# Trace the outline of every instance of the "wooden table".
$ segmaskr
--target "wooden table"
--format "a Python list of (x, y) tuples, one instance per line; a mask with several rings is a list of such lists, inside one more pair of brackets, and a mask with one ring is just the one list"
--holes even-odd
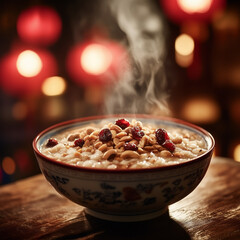
[(174, 204), (169, 207), (169, 213), (153, 220), (135, 223), (115, 223), (97, 219), (85, 214), (83, 207), (71, 202), (57, 193), (48, 183), (41, 174), (0, 188), (0, 239), (12, 239), (17, 240), (24, 239), (83, 239), (87, 240), (92, 239), (96, 240), (137, 239), (167, 239), (182, 240), (186, 239), (217, 240), (240, 240), (240, 164), (230, 159), (214, 158), (206, 175), (198, 187), (184, 199)]

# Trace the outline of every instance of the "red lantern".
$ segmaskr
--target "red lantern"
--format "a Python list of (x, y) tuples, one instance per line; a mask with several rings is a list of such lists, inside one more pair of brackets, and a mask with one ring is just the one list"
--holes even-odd
[(96, 85), (107, 84), (112, 82), (118, 79), (120, 71), (124, 69), (124, 64), (126, 64), (126, 52), (124, 48), (118, 43), (112, 41), (102, 42), (89, 41), (81, 44), (76, 45), (69, 53), (67, 60), (67, 68), (71, 77), (79, 84), (84, 86), (89, 85)]
[(43, 6), (36, 6), (22, 12), (19, 17), (17, 21), (17, 29), (18, 33), (22, 40), (28, 43), (42, 45), (49, 45), (55, 42), (58, 38), (61, 32), (62, 26), (61, 20), (59, 16), (55, 10), (49, 7)]
[[(56, 63), (54, 58), (49, 52), (45, 50), (27, 49), (22, 48), (17, 50), (14, 50), (0, 60), (0, 87), (9, 94), (20, 97), (34, 95), (38, 95), (41, 91), (41, 87), (44, 80), (49, 76), (56, 75), (57, 69)], [(23, 55), (27, 52), (32, 53), (34, 57), (38, 56), (40, 60), (40, 66), (30, 66), (25, 62), (21, 67), (21, 61), (25, 61), (25, 59), (20, 59), (22, 53)], [(33, 74), (31, 67), (36, 68), (36, 72)], [(38, 64), (37, 62), (33, 64)], [(32, 73), (28, 75), (27, 73)], [(31, 58), (30, 61), (31, 64)]]
[(190, 0), (161, 0), (161, 3), (165, 11), (169, 18), (175, 22), (180, 23), (186, 21), (194, 20), (195, 21), (209, 21), (214, 13), (215, 12), (221, 9), (225, 6), (225, 0), (194, 0), (196, 1)]

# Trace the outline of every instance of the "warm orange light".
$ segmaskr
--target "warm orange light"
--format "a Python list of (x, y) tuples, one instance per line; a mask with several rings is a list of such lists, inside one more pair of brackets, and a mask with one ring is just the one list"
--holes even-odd
[(42, 86), (42, 91), (45, 95), (50, 96), (55, 96), (60, 95), (64, 93), (66, 89), (66, 82), (62, 77), (58, 76), (52, 76), (54, 77), (50, 77), (45, 80)]
[(240, 144), (239, 144), (237, 145), (236, 145), (235, 149), (234, 147), (233, 156), (234, 160), (240, 162)]
[(180, 34), (182, 35), (178, 36), (175, 42), (175, 49), (179, 54), (184, 55), (188, 55), (192, 53), (194, 49), (194, 41), (191, 36), (190, 36), (186, 34)]
[(5, 157), (2, 161), (2, 167), (4, 172), (10, 175), (12, 175), (15, 171), (16, 169), (16, 165), (13, 159), (9, 157)]
[(38, 75), (42, 68), (42, 62), (38, 54), (33, 51), (29, 50), (26, 50), (19, 54), (16, 64), (17, 68), (17, 69), (20, 74), (25, 77), (33, 77), (37, 75)]
[(190, 14), (193, 13), (204, 13), (208, 11), (209, 10), (212, 3), (212, 0), (177, 0), (177, 2), (180, 8), (185, 12)]
[(187, 101), (184, 105), (182, 111), (182, 117), (189, 121), (197, 123), (205, 123), (203, 124), (216, 122), (219, 118), (220, 114), (220, 110), (218, 105), (215, 100), (207, 97), (196, 97)]
[(176, 61), (179, 65), (183, 67), (187, 67), (190, 66), (193, 60), (194, 46), (194, 41), (192, 37), (186, 34), (180, 34), (175, 41), (175, 57)]
[(107, 70), (111, 64), (112, 59), (112, 55), (110, 51), (105, 47), (99, 44), (92, 44), (88, 46), (83, 50), (80, 61), (82, 66), (83, 70), (90, 74), (97, 75), (103, 74), (103, 73), (107, 71)]
[[(61, 98), (49, 98), (45, 105), (44, 106), (41, 110), (44, 115), (46, 119), (55, 120), (56, 120), (62, 117), (66, 114), (66, 110), (69, 106), (67, 106), (66, 102)], [(76, 106), (74, 105), (75, 106), (71, 106), (73, 108)]]

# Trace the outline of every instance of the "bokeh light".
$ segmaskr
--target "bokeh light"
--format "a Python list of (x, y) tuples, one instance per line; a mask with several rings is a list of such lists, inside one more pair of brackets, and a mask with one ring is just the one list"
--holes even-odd
[(210, 97), (206, 97), (202, 96), (203, 97), (195, 97), (191, 98), (185, 102), (181, 112), (181, 117), (191, 122), (197, 123), (200, 124), (210, 124), (216, 122), (220, 117), (220, 109), (216, 101)]
[(225, 4), (226, 0), (160, 0), (163, 8), (166, 13), (171, 20), (177, 23), (183, 23), (187, 21), (197, 21), (204, 22), (211, 21), (212, 18), (215, 13), (222, 10), (225, 6)]
[(66, 101), (59, 97), (54, 97), (56, 98), (48, 98), (46, 102), (45, 101), (41, 110), (41, 114), (44, 115), (45, 121), (59, 121), (64, 115), (69, 107), (69, 106)]
[(204, 13), (208, 11), (212, 3), (212, 0), (177, 0), (177, 2), (181, 9), (187, 13), (196, 13), (196, 12), (200, 13)]
[[(57, 67), (55, 59), (49, 51), (41, 49), (24, 49), (20, 48), (13, 50), (8, 54), (3, 57), (0, 62), (0, 85), (6, 93), (15, 96), (20, 97), (35, 96), (40, 94), (43, 81), (48, 77), (56, 75), (57, 71)], [(27, 56), (30, 52), (34, 59), (36, 57), (35, 53), (39, 57), (42, 63), (41, 67), (41, 71), (35, 76), (30, 76), (34, 73), (35, 74), (38, 69), (39, 65), (38, 66), (39, 61), (37, 59), (36, 63), (38, 67), (34, 66), (35, 70), (30, 69), (28, 65), (22, 64), (25, 62), (24, 58), (25, 56), (23, 54), (23, 59), (19, 58), (21, 53), (27, 53)], [(28, 75), (24, 76), (19, 73), (19, 69), (23, 73)], [(17, 62), (20, 64), (17, 66)], [(28, 50), (27, 52), (24, 50)]]
[(188, 55), (192, 53), (194, 49), (194, 41), (189, 35), (185, 34), (180, 34), (182, 35), (178, 36), (175, 42), (175, 49), (179, 54), (184, 55)]
[(18, 33), (22, 40), (28, 43), (35, 44), (44, 45), (48, 45), (53, 43), (57, 40), (60, 35), (62, 27), (62, 23), (60, 18), (57, 12), (53, 9), (49, 7), (45, 6), (34, 6), (22, 12), (19, 16), (17, 23), (17, 29)]
[(119, 75), (124, 71), (124, 66), (128, 61), (128, 57), (124, 48), (121, 44), (113, 41), (101, 41), (97, 42), (93, 41), (85, 41), (74, 46), (69, 52), (66, 63), (68, 72), (69, 72), (71, 78), (78, 84), (82, 86), (104, 85), (113, 83), (119, 79)]
[(15, 174), (14, 173), (16, 169), (16, 165), (14, 160), (10, 157), (7, 156), (3, 158), (2, 163), (2, 167), (3, 171), (9, 175)]
[(104, 46), (99, 44), (91, 44), (85, 48), (82, 53), (80, 60), (83, 70), (90, 74), (97, 75), (104, 74), (102, 73), (106, 72), (110, 65), (112, 60), (112, 55), (110, 51)]
[(66, 83), (65, 79), (59, 76), (48, 77), (43, 83), (42, 88), (43, 95), (44, 93), (47, 96), (55, 96), (60, 95), (64, 93), (66, 89)]
[(240, 144), (237, 144), (234, 149), (233, 152), (233, 157), (235, 161), (240, 162)]
[(183, 67), (187, 67), (191, 65), (193, 61), (194, 51), (194, 45), (195, 47), (194, 41), (192, 37), (186, 34), (182, 34), (178, 36), (175, 41), (175, 59), (178, 64), (179, 65)]
[(19, 54), (16, 64), (17, 68), (17, 69), (20, 74), (25, 77), (33, 77), (35, 76), (41, 71), (42, 67), (42, 62), (38, 54), (33, 51), (29, 50), (26, 50)]

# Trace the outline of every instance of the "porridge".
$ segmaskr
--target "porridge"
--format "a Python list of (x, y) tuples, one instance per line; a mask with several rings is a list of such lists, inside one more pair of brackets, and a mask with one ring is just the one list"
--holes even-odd
[(164, 125), (156, 127), (152, 124), (143, 123), (134, 119), (130, 121), (126, 119), (118, 119), (114, 122), (109, 122), (92, 126), (84, 126), (66, 131), (54, 136), (46, 141), (41, 148), (41, 152), (48, 157), (73, 165), (85, 167), (116, 169), (127, 169), (156, 167), (181, 163), (189, 160), (202, 154), (207, 151), (207, 145), (203, 137), (192, 131), (183, 128)]

